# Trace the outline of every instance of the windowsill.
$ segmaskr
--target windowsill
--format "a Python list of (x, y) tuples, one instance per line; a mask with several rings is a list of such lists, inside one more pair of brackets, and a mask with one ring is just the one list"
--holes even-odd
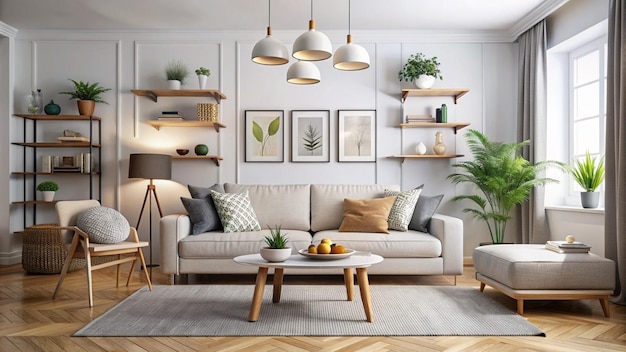
[(570, 206), (545, 206), (546, 211), (547, 210), (551, 210), (567, 212), (576, 212), (590, 214), (600, 214), (604, 215), (604, 208), (585, 208)]

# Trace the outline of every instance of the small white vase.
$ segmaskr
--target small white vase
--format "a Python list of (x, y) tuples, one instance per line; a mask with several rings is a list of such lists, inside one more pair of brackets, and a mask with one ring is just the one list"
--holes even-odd
[(53, 201), (55, 193), (55, 191), (42, 191), (42, 196), (44, 201), (49, 202)]
[(181, 82), (178, 80), (168, 80), (168, 89), (173, 90), (180, 90), (181, 88)]
[(424, 75), (420, 75), (415, 81), (416, 86), (421, 89), (427, 89), (431, 88), (434, 84), (435, 80), (435, 76)]
[(421, 143), (418, 143), (415, 149), (416, 154), (420, 155), (424, 155), (426, 153), (427, 149), (427, 148), (423, 142), (419, 142)]
[(260, 254), (262, 258), (269, 262), (282, 262), (286, 260), (290, 257), (292, 252), (290, 248), (275, 249), (266, 247), (260, 249)]
[(208, 81), (208, 76), (206, 75), (196, 75), (198, 76), (199, 84), (199, 89), (203, 90), (206, 89), (207, 79)]

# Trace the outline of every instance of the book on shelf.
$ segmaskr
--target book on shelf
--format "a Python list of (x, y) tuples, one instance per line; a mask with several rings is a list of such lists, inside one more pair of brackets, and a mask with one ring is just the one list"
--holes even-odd
[(408, 123), (427, 122), (435, 122), (435, 120), (431, 115), (427, 114), (416, 114), (412, 115), (407, 115), (406, 118), (406, 122)]
[(41, 158), (41, 172), (44, 173), (52, 173), (54, 167), (58, 166), (59, 164), (59, 158), (58, 156), (48, 155), (42, 155)]
[(547, 249), (554, 251), (558, 253), (588, 253), (592, 247), (588, 245), (581, 242), (566, 243), (566, 241), (547, 241), (545, 247)]
[(172, 121), (176, 121), (183, 120), (183, 117), (181, 113), (177, 111), (162, 111), (161, 115), (158, 118), (158, 120)]
[(74, 166), (79, 168), (79, 172), (83, 173), (87, 173), (91, 172), (91, 154), (89, 153), (80, 153), (75, 156), (74, 162)]
[(88, 142), (91, 140), (87, 137), (81, 136), (61, 136), (56, 139), (62, 142)]

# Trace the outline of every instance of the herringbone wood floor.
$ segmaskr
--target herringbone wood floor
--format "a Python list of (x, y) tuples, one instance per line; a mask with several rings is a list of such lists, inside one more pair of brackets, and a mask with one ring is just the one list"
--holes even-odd
[[(139, 273), (135, 273), (130, 287), (115, 288), (114, 270), (105, 269), (94, 273), (95, 308), (88, 308), (84, 270), (69, 274), (56, 301), (51, 299), (58, 275), (30, 275), (25, 273), (20, 265), (0, 267), (0, 351), (266, 351), (626, 351), (626, 307), (611, 304), (611, 318), (604, 318), (598, 301), (538, 301), (526, 303), (526, 318), (545, 332), (548, 337), (316, 337), (170, 337), (98, 338), (70, 337), (74, 332), (144, 285)], [(385, 277), (371, 276), (372, 285), (385, 284), (452, 285), (452, 277)], [(254, 276), (194, 276), (189, 283), (254, 283)], [(341, 277), (285, 277), (285, 284), (342, 284)], [(472, 267), (466, 267), (463, 275), (457, 278), (457, 285), (478, 287)], [(514, 311), (516, 302), (488, 287), (484, 292)], [(168, 279), (153, 268), (153, 280), (155, 284), (166, 284)]]

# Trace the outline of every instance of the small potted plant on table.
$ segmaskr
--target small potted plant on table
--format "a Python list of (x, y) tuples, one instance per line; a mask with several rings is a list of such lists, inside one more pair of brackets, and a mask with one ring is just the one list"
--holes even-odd
[(598, 161), (596, 157), (591, 157), (590, 153), (587, 151), (584, 159), (580, 160), (578, 159), (574, 160), (574, 166), (567, 165), (565, 166), (568, 171), (572, 175), (574, 179), (584, 190), (580, 192), (581, 198), (581, 203), (583, 208), (597, 208), (599, 201), (599, 194), (596, 190), (604, 180), (605, 174), (604, 157), (601, 157)]
[(95, 108), (95, 103), (102, 103), (109, 104), (101, 98), (101, 94), (111, 90), (110, 88), (104, 88), (97, 82), (90, 84), (89, 82), (77, 81), (70, 79), (74, 84), (75, 88), (73, 91), (63, 91), (58, 93), (70, 95), (70, 100), (74, 99), (78, 99), (77, 103), (79, 115), (92, 116)]
[(56, 182), (50, 181), (45, 181), (38, 184), (37, 189), (38, 191), (42, 192), (43, 199), (44, 201), (49, 202), (53, 201), (55, 193), (59, 188), (58, 184)]
[(270, 262), (280, 262), (284, 261), (290, 257), (291, 253), (291, 247), (286, 247), (288, 240), (285, 234), (281, 233), (281, 227), (277, 225), (274, 229), (268, 227), (270, 231), (270, 235), (265, 236), (264, 240), (268, 247), (261, 248), (260, 253), (261, 257), (266, 260)]
[(411, 55), (398, 74), (398, 78), (400, 81), (415, 82), (416, 86), (421, 89), (427, 89), (432, 87), (436, 78), (443, 79), (439, 67), (440, 63), (438, 61), (437, 57), (428, 58), (427, 59), (423, 53), (418, 53)]

